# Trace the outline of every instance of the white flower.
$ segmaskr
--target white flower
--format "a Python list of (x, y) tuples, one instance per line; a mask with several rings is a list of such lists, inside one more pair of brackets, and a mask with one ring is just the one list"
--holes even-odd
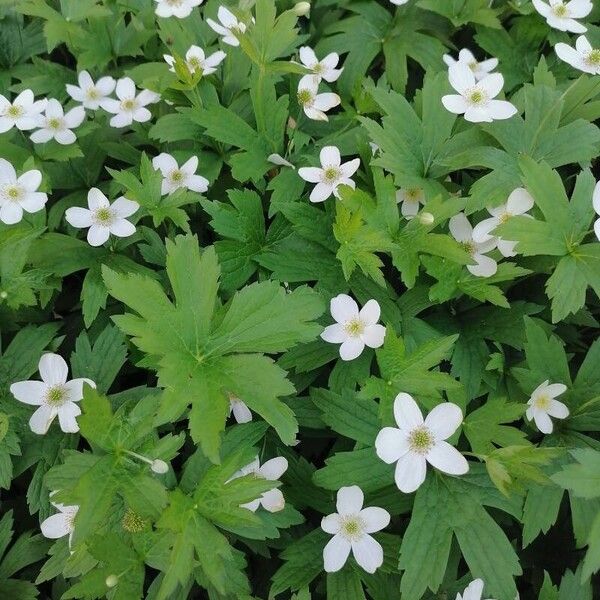
[(470, 273), (479, 277), (489, 277), (495, 274), (497, 270), (497, 264), (495, 260), (485, 255), (496, 247), (497, 242), (496, 238), (491, 238), (487, 241), (483, 242), (478, 242), (473, 239), (473, 229), (464, 213), (459, 213), (451, 218), (449, 222), (449, 228), (452, 235), (464, 248), (470, 255), (476, 264), (466, 266)]
[[(474, 579), (465, 589), (462, 595), (458, 593), (455, 600), (481, 600), (484, 584), (483, 580), (479, 579)], [(487, 600), (493, 600), (492, 598)]]
[(416, 491), (425, 480), (427, 462), (441, 471), (453, 475), (462, 475), (468, 472), (469, 466), (463, 455), (445, 440), (454, 434), (462, 422), (463, 417), (461, 409), (455, 404), (448, 402), (442, 403), (433, 408), (424, 420), (421, 411), (412, 396), (406, 393), (398, 393), (394, 403), (394, 415), (398, 428), (388, 427), (383, 428), (376, 437), (375, 446), (378, 457), (388, 464), (396, 462), (395, 479), (397, 487), (403, 492), (408, 493)]
[(529, 406), (526, 411), (526, 416), (529, 421), (533, 420), (540, 431), (545, 434), (550, 434), (553, 430), (553, 424), (551, 418), (564, 419), (569, 416), (569, 410), (565, 404), (555, 399), (558, 396), (562, 394), (567, 390), (567, 386), (561, 383), (550, 384), (547, 379), (533, 391), (528, 402)]
[(37, 117), (45, 108), (47, 103), (46, 99), (34, 101), (34, 94), (30, 89), (26, 89), (17, 96), (12, 103), (4, 96), (0, 94), (0, 133), (4, 133), (14, 127), (20, 130), (29, 130), (34, 129), (37, 125)]
[(220, 24), (209, 18), (206, 20), (208, 25), (218, 34), (222, 36), (222, 41), (227, 44), (233, 46), (239, 46), (239, 41), (237, 36), (243, 34), (246, 30), (246, 25), (242, 22), (238, 21), (234, 14), (225, 7), (224, 6), (220, 6), (217, 14)]
[(466, 120), (472, 122), (490, 122), (494, 120), (508, 119), (518, 112), (516, 107), (507, 101), (493, 99), (501, 92), (504, 82), (503, 76), (498, 73), (489, 74), (477, 83), (472, 69), (461, 63), (457, 63), (449, 68), (448, 73), (450, 84), (461, 95), (446, 95), (442, 97), (442, 103), (448, 111), (457, 114), (463, 114)]
[[(490, 235), (496, 227), (505, 222), (514, 216), (524, 216), (531, 217), (527, 213), (534, 205), (534, 201), (530, 194), (523, 188), (516, 188), (510, 195), (506, 203), (500, 206), (486, 209), (493, 217), (484, 219), (473, 228), (472, 235), (473, 240), (477, 243), (483, 243), (493, 241), (495, 236)], [(505, 240), (495, 237), (496, 243), (499, 250), (504, 257), (511, 257), (516, 256), (515, 247), (518, 242)]]
[(201, 5), (204, 0), (154, 0), (157, 4), (155, 11), (156, 15), (160, 17), (169, 17), (173, 16), (179, 18), (185, 18), (191, 15), (193, 8)]
[(300, 80), (298, 85), (297, 96), (298, 101), (307, 117), (313, 120), (329, 121), (325, 112), (339, 105), (341, 100), (337, 94), (329, 92), (318, 94), (318, 80), (312, 75), (305, 75)]
[(356, 302), (349, 296), (345, 294), (340, 294), (330, 300), (330, 312), (336, 323), (332, 325), (327, 326), (321, 334), (321, 338), (327, 342), (341, 344), (339, 352), (342, 360), (348, 361), (357, 358), (364, 349), (365, 345), (372, 348), (377, 348), (383, 345), (386, 328), (378, 323), (380, 316), (380, 307), (377, 301), (373, 299), (369, 300), (360, 311)]
[(416, 216), (419, 210), (419, 205), (425, 203), (425, 198), (424, 189), (416, 187), (414, 188), (400, 188), (396, 193), (396, 202), (401, 204), (401, 213), (409, 220)]
[(277, 153), (273, 153), (268, 156), (267, 159), (270, 162), (278, 166), (285, 166), (294, 169), (296, 168), (292, 163), (287, 160)]
[(126, 219), (139, 209), (139, 204), (124, 197), (120, 197), (111, 204), (105, 195), (98, 188), (91, 188), (87, 195), (89, 209), (78, 207), (68, 208), (65, 213), (65, 217), (68, 223), (77, 228), (89, 228), (87, 236), (88, 243), (93, 246), (100, 246), (109, 239), (110, 234), (120, 237), (127, 237), (133, 235), (136, 230), (135, 226)]
[(481, 80), (494, 70), (498, 65), (498, 59), (494, 58), (489, 59), (479, 62), (469, 49), (460, 49), (457, 61), (451, 55), (447, 54), (443, 55), (443, 60), (449, 67), (459, 63), (469, 67), (472, 71), (476, 81)]
[(108, 98), (115, 88), (116, 82), (114, 78), (109, 76), (101, 77), (95, 84), (88, 72), (85, 70), (79, 73), (78, 78), (79, 87), (71, 84), (66, 85), (67, 92), (76, 102), (81, 102), (83, 107), (92, 110), (97, 110), (104, 99)]
[[(186, 64), (190, 72), (194, 74), (199, 71), (205, 76), (216, 72), (218, 65), (226, 58), (226, 53), (222, 51), (218, 51), (206, 57), (203, 49), (193, 44), (187, 51), (185, 57)], [(175, 60), (173, 56), (164, 54), (163, 57), (165, 61), (170, 67), (170, 71), (175, 72), (174, 68)]]
[(79, 506), (70, 506), (52, 502), (51, 503), (59, 512), (45, 519), (40, 525), (41, 531), (44, 537), (51, 539), (57, 539), (69, 535), (69, 547), (71, 544), (72, 537), (74, 530), (74, 520), (79, 510)]
[(573, 67), (584, 72), (592, 74), (600, 74), (600, 49), (593, 48), (585, 36), (581, 35), (576, 39), (575, 49), (565, 43), (557, 43), (554, 48), (556, 53), (560, 59), (564, 61)]
[(117, 128), (124, 127), (131, 124), (135, 121), (140, 122), (147, 122), (151, 117), (150, 111), (145, 107), (149, 104), (157, 102), (161, 97), (157, 94), (149, 90), (142, 90), (138, 95), (133, 80), (128, 77), (117, 80), (116, 87), (116, 94), (119, 100), (108, 98), (101, 101), (100, 106), (106, 111), (115, 115), (110, 120), (110, 125)]
[(336, 508), (338, 512), (322, 517), (321, 528), (327, 533), (334, 535), (323, 549), (324, 568), (326, 572), (337, 572), (345, 565), (351, 550), (358, 565), (370, 574), (374, 573), (383, 563), (383, 548), (370, 534), (377, 532), (385, 528), (390, 523), (390, 514), (385, 509), (378, 507), (371, 507), (363, 508), (364, 498), (362, 490), (357, 486), (341, 487), (337, 493)]
[(23, 212), (34, 213), (43, 209), (48, 199), (47, 194), (37, 191), (42, 181), (42, 173), (38, 170), (31, 170), (23, 173), (18, 179), (14, 168), (7, 160), (0, 158), (0, 221), (6, 224), (14, 224), (20, 222), (23, 216)]
[(600, 182), (598, 182), (594, 188), (593, 197), (592, 201), (594, 210), (599, 217), (594, 224), (594, 230), (598, 240), (600, 241)]
[(181, 188), (187, 189), (201, 193), (206, 192), (208, 188), (208, 180), (202, 176), (195, 174), (198, 164), (198, 159), (195, 155), (189, 159), (180, 167), (178, 165), (174, 157), (167, 153), (162, 153), (153, 159), (152, 163), (155, 170), (160, 170), (163, 176), (163, 180), (161, 186), (161, 195), (171, 194)]
[(85, 111), (82, 106), (78, 106), (70, 110), (65, 114), (62, 105), (55, 99), (50, 99), (47, 103), (44, 115), (38, 115), (37, 120), (37, 127), (41, 127), (29, 137), (35, 143), (45, 143), (53, 139), (61, 145), (68, 145), (76, 142), (76, 136), (71, 130), (80, 126), (85, 117)]
[(563, 31), (568, 31), (574, 33), (585, 33), (588, 29), (576, 20), (585, 17), (591, 12), (593, 5), (590, 0), (572, 0), (566, 3), (561, 0), (551, 0), (547, 3), (541, 0), (532, 0), (534, 6), (538, 13), (545, 17), (547, 24), (551, 27)]
[(357, 170), (360, 164), (360, 159), (356, 158), (346, 163), (342, 164), (339, 150), (336, 146), (324, 146), (320, 152), (320, 156), (321, 168), (313, 167), (303, 167), (298, 169), (298, 173), (301, 178), (308, 182), (317, 184), (313, 189), (310, 195), (310, 202), (323, 202), (333, 194), (337, 198), (339, 198), (338, 186), (343, 185), (347, 185), (354, 189), (355, 184), (351, 177)]
[(390, 0), (391, 3), (397, 5), (402, 5), (406, 4), (409, 0)]
[(299, 49), (299, 55), (301, 63), (312, 72), (318, 84), (322, 79), (330, 83), (336, 81), (340, 76), (344, 68), (336, 69), (339, 61), (339, 55), (333, 52), (324, 57), (321, 61), (318, 60), (312, 48), (304, 46)]
[(229, 395), (230, 405), (229, 416), (233, 413), (235, 420), (238, 424), (247, 423), (252, 421), (252, 414), (250, 410), (246, 404), (241, 400), (233, 395)]
[(68, 372), (68, 367), (64, 359), (59, 355), (52, 353), (45, 353), (40, 359), (38, 368), (42, 381), (25, 381), (14, 383), (10, 386), (10, 391), (18, 401), (39, 407), (30, 418), (29, 424), (32, 431), (38, 434), (45, 434), (57, 415), (62, 432), (73, 433), (80, 431), (76, 419), (82, 412), (77, 404), (83, 397), (83, 386), (84, 382), (91, 386), (96, 387), (94, 382), (85, 378), (78, 378), (67, 382)]
[[(231, 480), (253, 473), (256, 477), (265, 479), (269, 481), (277, 481), (288, 468), (288, 461), (283, 457), (277, 457), (269, 460), (260, 466), (258, 455), (253, 462), (241, 469), (231, 477)], [(261, 506), (267, 511), (272, 513), (280, 511), (285, 508), (285, 500), (281, 491), (277, 488), (274, 488), (264, 493), (261, 497), (240, 506), (254, 512)]]

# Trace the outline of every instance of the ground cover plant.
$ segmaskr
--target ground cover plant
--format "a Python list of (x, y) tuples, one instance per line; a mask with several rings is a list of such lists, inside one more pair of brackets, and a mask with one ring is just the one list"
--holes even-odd
[(0, 599), (154, 600), (215, 599), (443, 600), (590, 600), (599, 596), (600, 538), (600, 189), (594, 169), (600, 145), (600, 7), (588, 0), (239, 0), (0, 0)]

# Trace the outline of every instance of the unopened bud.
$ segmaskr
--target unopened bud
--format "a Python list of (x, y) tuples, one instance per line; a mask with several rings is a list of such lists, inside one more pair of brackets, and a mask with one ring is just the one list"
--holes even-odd
[(105, 582), (106, 586), (109, 588), (113, 588), (118, 585), (119, 580), (117, 575), (113, 574), (107, 576)]
[(425, 225), (429, 225), (433, 224), (435, 219), (434, 218), (433, 214), (432, 214), (428, 212), (424, 212), (420, 214), (419, 219), (421, 224)]
[(155, 473), (159, 474), (163, 474), (167, 472), (169, 468), (169, 466), (165, 461), (158, 459), (156, 459), (152, 461), (151, 466), (151, 470)]
[(8, 293), (4, 290), (0, 292), (0, 298), (2, 299), (6, 299), (8, 297)]
[(310, 13), (310, 9), (311, 7), (309, 2), (297, 2), (293, 8), (294, 13), (298, 16), (305, 16), (309, 14)]

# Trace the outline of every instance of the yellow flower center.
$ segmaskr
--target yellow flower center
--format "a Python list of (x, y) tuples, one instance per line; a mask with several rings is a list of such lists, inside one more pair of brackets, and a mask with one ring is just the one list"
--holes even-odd
[(469, 68), (473, 71), (478, 67), (478, 63), (475, 59), (468, 64)]
[(410, 450), (419, 454), (425, 454), (430, 450), (433, 445), (434, 441), (433, 437), (429, 429), (423, 425), (412, 430), (408, 438)]
[(542, 410), (547, 411), (550, 406), (551, 402), (551, 398), (546, 395), (539, 395), (534, 402), (535, 407)]
[(508, 212), (503, 212), (499, 217), (500, 224), (501, 223), (505, 223), (510, 219), (512, 215)]
[(184, 174), (179, 170), (174, 170), (171, 174), (171, 178), (172, 182), (177, 183), (181, 183), (184, 179)]
[(49, 388), (46, 394), (46, 400), (47, 404), (53, 407), (58, 407), (63, 405), (65, 401), (66, 397), (66, 391), (63, 386), (57, 385)]
[(127, 111), (133, 111), (136, 107), (136, 103), (135, 99), (126, 99), (121, 102), (121, 106), (122, 110)]
[(323, 178), (325, 183), (333, 184), (339, 179), (341, 174), (339, 169), (335, 167), (328, 167), (324, 169)]
[(114, 216), (112, 212), (108, 207), (98, 209), (95, 213), (95, 219), (99, 224), (104, 225), (108, 225), (114, 220)]
[(94, 100), (99, 99), (100, 95), (98, 91), (95, 87), (90, 87), (87, 91), (86, 93), (86, 97), (90, 100)]
[(10, 185), (5, 188), (5, 194), (8, 199), (14, 201), (18, 201), (22, 197), (23, 193), (21, 188), (15, 185)]
[(567, 17), (569, 12), (567, 7), (563, 4), (562, 3), (556, 5), (552, 7), (552, 12), (553, 12), (555, 16), (562, 18)]
[(199, 58), (197, 57), (191, 57), (188, 62), (188, 66), (191, 71), (195, 71), (201, 68), (201, 62)]
[(600, 64), (600, 49), (594, 49), (587, 55), (586, 59), (586, 63), (592, 66), (599, 66)]
[(352, 337), (356, 337), (362, 334), (365, 328), (363, 323), (358, 319), (354, 319), (347, 322), (344, 327), (345, 331)]
[(52, 129), (57, 130), (61, 128), (61, 120), (58, 118), (50, 118), (47, 123), (49, 128)]
[(364, 525), (363, 521), (356, 514), (351, 516), (343, 517), (341, 525), (341, 532), (343, 536), (350, 540), (355, 539), (361, 537), (363, 533)]
[(18, 105), (12, 105), (7, 109), (6, 114), (10, 117), (15, 119), (22, 116), (24, 111), (22, 107)]
[(484, 103), (487, 100), (486, 95), (480, 88), (475, 88), (468, 93), (468, 99), (471, 104), (476, 105)]
[(473, 243), (474, 242), (470, 242), (466, 241), (464, 242), (460, 242), (460, 244), (463, 248), (469, 255), (473, 255), (475, 252), (475, 247)]
[(128, 508), (123, 517), (121, 522), (122, 528), (126, 531), (130, 533), (138, 533), (144, 530), (149, 521), (143, 518), (132, 510)]
[(406, 200), (407, 199), (414, 202), (419, 201), (422, 195), (422, 189), (420, 188), (410, 188), (405, 191), (406, 196)]
[(312, 102), (314, 98), (314, 96), (310, 89), (300, 89), (297, 94), (298, 102), (302, 105), (306, 105)]
[(166, 0), (166, 1), (169, 6), (178, 7), (182, 6), (182, 0)]

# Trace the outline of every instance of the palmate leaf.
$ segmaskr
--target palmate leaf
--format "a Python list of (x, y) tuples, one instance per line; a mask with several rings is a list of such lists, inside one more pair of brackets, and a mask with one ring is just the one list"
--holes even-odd
[(165, 422), (179, 417), (190, 403), (189, 422), (192, 438), (215, 463), (219, 461), (220, 435), (224, 428), (229, 408), (229, 393), (242, 398), (246, 404), (274, 427), (286, 443), (292, 443), (297, 430), (297, 423), (293, 413), (279, 398), (290, 394), (295, 390), (285, 376), (285, 372), (263, 353), (283, 352), (298, 343), (315, 339), (322, 328), (311, 321), (321, 314), (324, 306), (317, 294), (306, 288), (298, 288), (289, 294), (273, 280), (253, 284), (236, 293), (224, 307), (218, 305), (219, 267), (214, 249), (210, 246), (201, 253), (195, 236), (180, 236), (173, 242), (167, 242), (167, 272), (176, 302), (171, 301), (157, 282), (142, 276), (123, 276), (108, 269), (104, 269), (104, 278), (111, 295), (120, 300), (137, 314), (129, 313), (113, 318), (117, 324), (148, 357), (144, 363), (157, 369), (160, 386), (164, 388), (159, 420)]
[(510, 542), (503, 531), (482, 506), (488, 503), (488, 499), (482, 496), (478, 488), (467, 484), (463, 479), (443, 478), (431, 474), (417, 492), (410, 522), (403, 539), (400, 551), (400, 569), (404, 571), (401, 584), (402, 597), (408, 600), (419, 600), (428, 587), (435, 593), (441, 584), (446, 570), (453, 534), (457, 540), (464, 558), (473, 576), (482, 578), (486, 585), (486, 591), (499, 600), (514, 600), (517, 591), (513, 577), (522, 574), (518, 559)]

